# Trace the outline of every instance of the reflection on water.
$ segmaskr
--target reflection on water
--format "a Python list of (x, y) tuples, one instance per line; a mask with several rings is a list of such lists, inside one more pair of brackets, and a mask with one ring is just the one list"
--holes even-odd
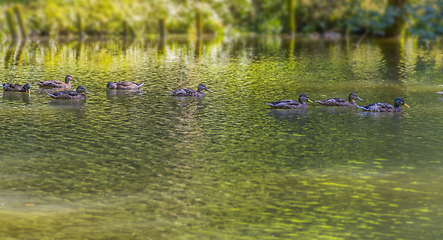
[[(354, 39), (339, 41), (244, 37), (239, 39), (221, 38), (196, 41), (187, 39), (145, 40), (122, 42), (111, 40), (104, 41), (62, 42), (49, 41), (0, 44), (1, 77), (4, 82), (30, 83), (33, 87), (38, 80), (61, 79), (69, 73), (77, 80), (72, 88), (82, 85), (91, 92), (86, 101), (54, 101), (43, 91), (33, 91), (32, 95), (21, 94), (14, 98), (4, 91), (0, 106), (0, 238), (21, 239), (69, 238), (102, 239), (260, 239), (270, 238), (324, 239), (437, 239), (443, 235), (442, 196), (443, 154), (441, 147), (443, 133), (441, 129), (442, 101), (436, 94), (442, 79), (439, 42), (432, 50), (410, 38), (392, 42), (367, 39), (356, 49)], [(369, 113), (353, 107), (327, 107), (309, 103), (309, 108), (300, 110), (272, 110), (264, 103), (282, 99), (297, 99), (296, 91), (306, 93), (314, 100), (347, 96), (353, 91), (365, 99), (365, 103), (388, 102), (401, 96), (411, 106), (400, 113)], [(165, 93), (172, 89), (194, 87), (201, 83), (214, 91), (202, 98), (175, 98)], [(142, 91), (105, 90), (108, 81), (146, 82)]]
[(31, 95), (25, 92), (12, 92), (4, 91), (3, 94), (3, 99), (9, 101), (20, 101), (26, 103), (30, 103), (30, 101)]
[(140, 90), (114, 90), (116, 89), (111, 90), (107, 89), (106, 92), (107, 98), (110, 99), (120, 98), (127, 99), (132, 99), (138, 96), (140, 96), (142, 95), (142, 91)]

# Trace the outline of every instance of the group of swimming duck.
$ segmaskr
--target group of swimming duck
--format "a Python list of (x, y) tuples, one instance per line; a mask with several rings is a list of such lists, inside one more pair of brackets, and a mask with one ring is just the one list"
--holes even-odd
[[(351, 107), (355, 106), (365, 111), (376, 112), (402, 112), (401, 106), (409, 107), (402, 98), (397, 98), (394, 103), (394, 107), (390, 104), (386, 103), (381, 103), (379, 102), (364, 106), (358, 106), (354, 99), (364, 101), (354, 93), (351, 93), (349, 96), (348, 101), (342, 98), (330, 98), (318, 101), (314, 101), (320, 104), (326, 106), (344, 106)], [(272, 108), (279, 109), (299, 109), (308, 108), (307, 102), (313, 103), (306, 94), (301, 94), (298, 101), (292, 100), (283, 100), (270, 103), (266, 103)]]
[[(402, 112), (401, 106), (409, 107), (402, 98), (397, 98), (394, 102), (394, 106), (387, 103), (375, 103), (364, 106), (358, 106), (355, 100), (363, 101), (357, 94), (351, 93), (348, 98), (348, 100), (341, 98), (330, 98), (314, 102), (316, 102), (322, 105), (329, 106), (345, 106), (350, 107), (355, 106), (365, 111), (378, 112)], [(83, 93), (91, 94), (82, 86), (78, 86), (76, 91), (70, 91), (71, 87), (71, 81), (76, 82), (71, 75), (67, 75), (64, 81), (52, 80), (37, 82), (40, 88), (67, 90), (56, 92), (48, 93), (48, 95), (55, 99), (86, 99), (86, 97)], [(270, 103), (266, 103), (272, 108), (277, 109), (301, 109), (308, 108), (307, 102), (313, 103), (306, 94), (301, 94), (298, 100), (283, 100)], [(205, 96), (204, 90), (211, 92), (204, 84), (200, 84), (197, 90), (191, 89), (178, 89), (167, 93), (173, 96), (186, 96), (201, 97)], [(107, 83), (107, 88), (113, 90), (138, 90), (145, 83), (136, 83), (128, 81), (122, 81), (117, 83), (111, 82)], [(31, 93), (31, 85), (27, 83), (23, 85), (8, 83), (6, 84), (1, 84), (4, 91), (21, 92)], [(436, 92), (442, 94), (443, 92)]]
[[(57, 80), (49, 80), (45, 81), (37, 82), (40, 88), (47, 89), (56, 89), (65, 90), (67, 91), (50, 92), (46, 93), (50, 96), (55, 99), (80, 99), (85, 100), (87, 96), (82, 93), (86, 93), (91, 94), (82, 86), (78, 86), (76, 91), (71, 91), (71, 81), (76, 82), (71, 75), (67, 75), (64, 82)], [(210, 91), (204, 84), (200, 84), (197, 90), (191, 89), (178, 89), (174, 91), (168, 92), (170, 95), (177, 96), (189, 96), (202, 97), (205, 95), (202, 90)], [(144, 83), (136, 83), (128, 81), (122, 81), (117, 83), (111, 82), (107, 83), (107, 88), (111, 90), (139, 90), (140, 87), (144, 85)], [(3, 88), (4, 91), (19, 92), (25, 92), (29, 94), (31, 93), (31, 85), (28, 83), (22, 86), (22, 85), (11, 83), (7, 83), (5, 84), (0, 84)]]

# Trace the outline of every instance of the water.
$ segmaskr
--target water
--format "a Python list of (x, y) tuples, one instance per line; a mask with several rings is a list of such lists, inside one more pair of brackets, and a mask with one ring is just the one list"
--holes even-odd
[[(190, 39), (170, 39), (166, 42), (151, 40), (127, 42), (118, 40), (75, 42), (33, 41), (18, 44), (0, 43), (0, 75), (3, 82), (32, 83), (32, 96), (2, 94), (0, 102), (0, 237), (11, 239), (227, 239), (438, 239), (443, 237), (443, 177), (442, 129), (443, 97), (435, 92), (442, 90), (442, 45), (421, 43), (412, 38), (395, 41), (365, 39), (357, 49), (354, 39), (338, 41), (268, 38), (218, 38), (201, 41)], [(410, 107), (399, 113), (368, 113), (352, 108), (333, 108), (310, 104), (307, 110), (272, 110), (264, 103), (284, 99), (295, 99), (304, 92), (313, 100), (347, 96), (354, 91), (369, 104), (375, 102), (393, 103), (397, 97), (402, 97)], [(52, 79), (62, 80), (67, 73), (77, 79), (73, 86), (83, 85), (90, 93), (86, 102), (53, 102), (34, 82)], [(165, 92), (182, 87), (195, 88), (204, 82), (211, 91), (204, 99), (169, 97)], [(121, 94), (105, 91), (106, 82), (123, 80), (146, 83), (140, 92)]]

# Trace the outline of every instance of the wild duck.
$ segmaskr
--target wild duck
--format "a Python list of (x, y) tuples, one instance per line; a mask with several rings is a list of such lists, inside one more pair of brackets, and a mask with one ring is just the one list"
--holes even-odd
[(5, 84), (0, 84), (3, 88), (4, 91), (21, 92), (31, 93), (31, 85), (28, 83), (22, 86), (18, 84), (7, 83)]
[(211, 92), (204, 84), (200, 84), (198, 87), (198, 90), (190, 89), (179, 89), (169, 92), (170, 91), (166, 92), (173, 96), (194, 96), (201, 97), (205, 96), (205, 93), (202, 91), (205, 90)]
[(86, 99), (86, 96), (82, 93), (85, 92), (89, 94), (91, 94), (82, 86), (78, 86), (80, 87), (77, 87), (76, 91), (64, 91), (52, 93), (48, 93), (48, 95), (55, 99)]
[(349, 96), (349, 101), (344, 100), (346, 99), (340, 98), (331, 98), (318, 101), (314, 101), (322, 105), (329, 106), (355, 106), (357, 105), (355, 101), (355, 99), (362, 101), (364, 101), (354, 93), (351, 93)]
[(64, 82), (57, 80), (50, 80), (39, 82), (37, 82), (40, 88), (58, 88), (67, 89), (71, 89), (71, 82), (69, 81), (75, 81), (71, 75), (67, 75), (65, 78), (65, 82)]
[(121, 81), (116, 83), (112, 82), (108, 82), (107, 84), (107, 88), (110, 89), (130, 90), (137, 90), (145, 83), (137, 83), (126, 81)]
[(306, 94), (301, 94), (298, 101), (292, 100), (283, 100), (270, 103), (266, 103), (272, 108), (279, 109), (299, 109), (308, 108), (308, 106), (306, 103), (306, 101), (311, 102), (312, 104), (312, 102), (308, 97)]
[(401, 112), (402, 110), (400, 106), (402, 105), (408, 107), (409, 107), (404, 101), (402, 98), (397, 98), (394, 103), (394, 106), (391, 105), (386, 103), (375, 103), (365, 106), (356, 106), (359, 108), (365, 111), (378, 112)]

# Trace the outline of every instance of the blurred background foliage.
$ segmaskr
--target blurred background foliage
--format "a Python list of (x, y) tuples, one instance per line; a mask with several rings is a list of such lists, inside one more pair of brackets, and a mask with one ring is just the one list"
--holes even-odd
[[(232, 34), (252, 32), (263, 34), (300, 33), (307, 35), (332, 36), (328, 33), (334, 33), (334, 36), (345, 34), (367, 34), (379, 36), (397, 36), (403, 34), (413, 34), (425, 39), (435, 39), (443, 33), (443, 15), (441, 11), (443, 0), (424, 0), (420, 1), (404, 0), (237, 0), (81, 0), (20, 0), (0, 3), (0, 9), (4, 14), (0, 14), (0, 30), (4, 37), (13, 35), (8, 19), (8, 12), (20, 5), (22, 9), (24, 24), (31, 36), (70, 36), (82, 32), (89, 36), (104, 37), (114, 35), (122, 35), (139, 36), (159, 33), (159, 22), (163, 20), (167, 32), (174, 34), (194, 34), (197, 30), (196, 20), (200, 14), (202, 21), (202, 31), (206, 34), (225, 33)], [(14, 21), (18, 22), (19, 16), (15, 16)]]

